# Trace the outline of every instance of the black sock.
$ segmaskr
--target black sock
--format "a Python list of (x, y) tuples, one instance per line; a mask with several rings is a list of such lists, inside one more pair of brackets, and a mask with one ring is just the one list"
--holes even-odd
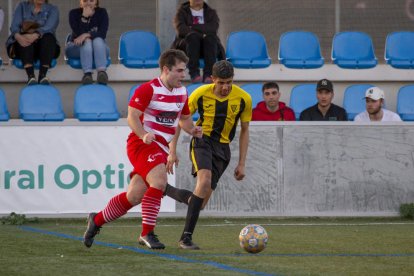
[(49, 68), (44, 66), (41, 66), (39, 70), (39, 81), (45, 77), (46, 77), (46, 75), (48, 71)]
[(181, 241), (186, 235), (192, 235), (199, 217), (200, 212), (204, 199), (198, 197), (193, 194), (192, 194), (188, 207), (188, 208), (185, 225), (184, 230), (181, 237)]
[(179, 202), (184, 203), (188, 205), (188, 199), (191, 197), (192, 193), (193, 192), (183, 189), (179, 189), (175, 187), (174, 187), (167, 183), (167, 185), (164, 194), (170, 197)]
[(28, 67), (26, 67), (25, 70), (27, 74), (28, 78), (29, 79), (33, 77), (34, 78), (35, 76), (34, 71), (34, 67), (32, 66)]

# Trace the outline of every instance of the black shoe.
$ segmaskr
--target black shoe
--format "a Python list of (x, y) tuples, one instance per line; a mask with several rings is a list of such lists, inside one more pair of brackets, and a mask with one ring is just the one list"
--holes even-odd
[(34, 76), (32, 76), (28, 78), (27, 84), (28, 86), (32, 85), (37, 84), (37, 82)]
[(101, 227), (96, 225), (94, 221), (94, 217), (96, 216), (96, 213), (90, 213), (88, 217), (88, 225), (83, 237), (84, 238), (83, 241), (85, 246), (89, 248), (90, 247), (91, 247), (94, 241), (94, 237), (100, 232)]
[(194, 243), (193, 243), (191, 235), (185, 235), (183, 239), (179, 241), (179, 247), (183, 249), (195, 250), (199, 250), (200, 248), (199, 246)]
[(82, 84), (84, 85), (88, 85), (93, 83), (92, 73), (88, 72), (89, 73), (85, 73), (82, 79)]
[(50, 80), (45, 76), (40, 79), (39, 80), (39, 84), (45, 85), (49, 85), (50, 84)]
[(97, 77), (97, 81), (99, 84), (103, 84), (106, 85), (108, 81), (108, 76), (106, 72), (104, 71), (98, 71)]
[(140, 245), (144, 245), (151, 249), (164, 249), (165, 247), (165, 245), (159, 241), (158, 237), (153, 233), (155, 232), (151, 231), (145, 236), (144, 237), (140, 236), (138, 241)]

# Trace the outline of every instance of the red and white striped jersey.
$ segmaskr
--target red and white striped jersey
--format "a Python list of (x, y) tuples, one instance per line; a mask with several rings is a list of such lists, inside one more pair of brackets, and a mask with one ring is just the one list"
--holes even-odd
[[(168, 153), (169, 151), (168, 143), (173, 139), (181, 114), (189, 116), (190, 112), (188, 105), (188, 99), (186, 87), (175, 88), (171, 91), (167, 89), (159, 78), (156, 78), (151, 81), (141, 85), (136, 89), (128, 105), (139, 110), (144, 113), (140, 118), (144, 128), (147, 132), (151, 132), (155, 134), (157, 143), (162, 149)], [(133, 131), (129, 137), (136, 135)]]

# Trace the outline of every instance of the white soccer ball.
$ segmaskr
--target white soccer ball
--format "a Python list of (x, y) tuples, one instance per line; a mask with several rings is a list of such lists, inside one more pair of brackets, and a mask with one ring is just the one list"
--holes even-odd
[(262, 226), (255, 224), (250, 224), (243, 228), (240, 233), (239, 237), (240, 245), (243, 249), (250, 253), (258, 253), (265, 249), (266, 246), (268, 241), (268, 235), (266, 231)]

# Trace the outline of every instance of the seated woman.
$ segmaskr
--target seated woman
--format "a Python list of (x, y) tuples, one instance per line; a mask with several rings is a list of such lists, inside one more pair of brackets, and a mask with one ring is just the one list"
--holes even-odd
[[(10, 28), (11, 34), (6, 42), (7, 52), (10, 58), (15, 59), (21, 59), (28, 77), (28, 85), (37, 83), (44, 84), (49, 84), (50, 82), (46, 76), (51, 64), (52, 59), (57, 58), (60, 53), (60, 48), (57, 42), (55, 33), (59, 22), (59, 12), (56, 6), (49, 4), (47, 0), (30, 0), (20, 2), (17, 6), (14, 12)], [(40, 60), (40, 65), (38, 81), (36, 81), (34, 70), (34, 64), (36, 60)]]
[(82, 79), (82, 84), (89, 84), (93, 83), (92, 73), (94, 63), (97, 70), (97, 82), (101, 84), (107, 84), (108, 78), (106, 71), (107, 65), (107, 61), (109, 54), (109, 49), (105, 41), (109, 21), (106, 9), (99, 7), (99, 0), (80, 0), (80, 8), (72, 9), (69, 13), (69, 21), (72, 31), (71, 36), (66, 48), (66, 56), (69, 58), (73, 58), (80, 59), (84, 75)]

